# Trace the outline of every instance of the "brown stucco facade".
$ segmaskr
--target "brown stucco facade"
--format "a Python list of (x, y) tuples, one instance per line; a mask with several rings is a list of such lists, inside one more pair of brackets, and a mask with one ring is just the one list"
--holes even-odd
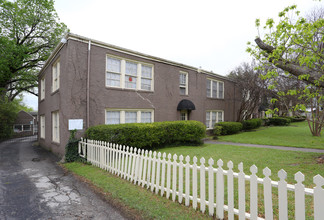
[[(154, 57), (72, 34), (68, 34), (65, 38), (67, 41), (58, 45), (39, 74), (39, 91), (43, 90), (44, 96), (39, 95), (39, 117), (43, 117), (44, 122), (39, 124), (39, 131), (43, 130), (43, 134), (39, 136), (39, 143), (43, 146), (62, 156), (69, 137), (68, 125), (69, 119), (83, 119), (83, 128), (76, 133), (80, 137), (87, 127), (106, 123), (106, 109), (148, 109), (152, 110), (154, 122), (180, 120), (180, 113), (177, 109), (179, 102), (184, 99), (190, 100), (194, 104), (196, 109), (189, 112), (188, 116), (190, 120), (195, 120), (206, 123), (206, 111), (213, 110), (223, 111), (223, 121), (235, 121), (240, 101), (239, 95), (234, 82), (225, 77), (198, 69), (193, 67)], [(133, 89), (113, 88), (106, 85), (106, 76), (107, 56), (111, 56), (146, 64), (153, 66), (152, 91), (145, 91)], [(206, 79), (218, 80), (224, 83), (224, 98), (208, 98), (206, 94)], [(179, 75), (181, 71), (187, 73), (187, 95), (180, 95), (179, 88)], [(53, 80), (53, 66), (59, 59), (59, 86), (58, 90), (52, 92)], [(54, 124), (53, 113), (57, 113), (59, 118), (59, 138), (53, 142)]]

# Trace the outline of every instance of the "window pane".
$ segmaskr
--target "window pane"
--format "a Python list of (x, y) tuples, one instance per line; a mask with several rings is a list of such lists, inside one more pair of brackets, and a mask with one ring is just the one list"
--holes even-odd
[(125, 79), (125, 88), (129, 88), (136, 89), (136, 86), (137, 78), (132, 76), (127, 76), (126, 74)]
[(216, 112), (212, 112), (212, 123), (211, 125), (213, 128), (216, 122)]
[(142, 77), (141, 82), (141, 89), (146, 90), (151, 90), (151, 84), (152, 80), (148, 79), (143, 79)]
[(152, 78), (152, 67), (148, 66), (142, 65), (142, 71), (141, 69), (142, 73), (142, 77), (148, 78)]
[(211, 80), (208, 80), (207, 78), (206, 82), (207, 96), (207, 97), (211, 97)]
[(141, 123), (151, 123), (151, 112), (141, 112)]
[(22, 125), (14, 125), (14, 132), (21, 132), (22, 130)]
[(184, 87), (180, 87), (180, 95), (186, 95), (186, 88)]
[(118, 111), (107, 111), (106, 116), (106, 124), (120, 124), (120, 112)]
[(182, 74), (181, 72), (180, 77), (180, 85), (186, 86), (186, 74)]
[(137, 121), (137, 112), (125, 112), (125, 123), (136, 123)]
[(223, 120), (223, 112), (218, 112), (218, 122), (222, 122)]
[(112, 73), (107, 73), (107, 83), (106, 81), (107, 86), (113, 86), (120, 87), (120, 74)]
[(112, 72), (120, 73), (121, 71), (121, 60), (116, 58), (112, 58), (108, 57), (107, 60), (107, 71)]
[(29, 125), (23, 125), (23, 130), (26, 131), (30, 131), (31, 130), (31, 126)]
[(128, 75), (137, 76), (137, 63), (133, 63), (133, 62), (126, 61), (126, 68), (125, 73)]
[(223, 82), (219, 82), (219, 97), (217, 98), (224, 98), (224, 83)]
[(210, 112), (206, 112), (206, 127), (209, 128), (210, 124)]
[(212, 97), (217, 98), (217, 81), (212, 81)]

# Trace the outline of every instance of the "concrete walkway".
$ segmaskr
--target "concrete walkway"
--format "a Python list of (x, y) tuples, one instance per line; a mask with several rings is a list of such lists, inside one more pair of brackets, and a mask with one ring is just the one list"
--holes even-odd
[(294, 147), (276, 146), (265, 145), (249, 144), (239, 143), (229, 142), (225, 142), (214, 140), (204, 140), (204, 143), (209, 144), (219, 144), (228, 145), (239, 146), (250, 147), (265, 148), (276, 149), (280, 150), (295, 151), (305, 152), (320, 153), (324, 153), (324, 150), (320, 149), (301, 148)]

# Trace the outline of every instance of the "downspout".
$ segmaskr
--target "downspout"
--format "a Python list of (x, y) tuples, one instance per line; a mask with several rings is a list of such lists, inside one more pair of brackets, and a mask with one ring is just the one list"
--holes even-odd
[(91, 44), (91, 40), (89, 40), (88, 45), (88, 57), (87, 74), (87, 93), (86, 95), (87, 97), (86, 117), (87, 119), (86, 124), (86, 128), (89, 128), (90, 124), (90, 78), (89, 80), (90, 74), (90, 60)]

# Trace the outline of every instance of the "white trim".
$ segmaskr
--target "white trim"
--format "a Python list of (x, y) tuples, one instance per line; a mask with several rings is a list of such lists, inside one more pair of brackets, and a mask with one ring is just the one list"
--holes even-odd
[(58, 90), (59, 90), (60, 86), (60, 58), (59, 58), (53, 63), (52, 68), (52, 93)]
[[(189, 88), (188, 87), (188, 83), (189, 85), (188, 80), (189, 82), (188, 72), (180, 71), (179, 74), (179, 88), (185, 88), (185, 94), (179, 94), (182, 95), (188, 95)], [(182, 86), (180, 80), (180, 76), (181, 74), (185, 75), (186, 85), (184, 86)]]
[(58, 143), (60, 143), (60, 124), (59, 115), (59, 111), (55, 111), (51, 113), (52, 117), (52, 141)]
[(40, 138), (45, 139), (45, 115), (40, 115)]
[(40, 100), (44, 100), (45, 98), (45, 77), (44, 75), (41, 79), (40, 88), (41, 86), (40, 91)]
[[(222, 81), (217, 80), (212, 78), (208, 78), (207, 76), (206, 81), (206, 95), (208, 98), (212, 98), (225, 99), (225, 83)], [(217, 82), (217, 86), (216, 97), (213, 97), (213, 82)], [(207, 80), (208, 80), (212, 81), (210, 83), (210, 96), (207, 95)], [(223, 97), (220, 97), (220, 84), (223, 84)]]
[(154, 109), (120, 109), (110, 108), (106, 108), (105, 111), (105, 124), (107, 124), (107, 111), (113, 111), (120, 112), (120, 124), (125, 124), (125, 112), (129, 111), (130, 112), (135, 112), (137, 113), (136, 120), (137, 120), (136, 123), (142, 123), (141, 120), (141, 113), (144, 112), (150, 112), (151, 114), (151, 123), (155, 122), (154, 121)]
[[(216, 118), (215, 123), (217, 123), (221, 121), (224, 121), (224, 111), (222, 110), (207, 110), (205, 113), (205, 124), (207, 129), (212, 129), (214, 126), (212, 122), (212, 114), (213, 112), (216, 113)], [(208, 112), (210, 113), (209, 116), (209, 122), (208, 126), (206, 125), (207, 123), (206, 119), (208, 118), (206, 117)], [(218, 113), (220, 112), (222, 113), (222, 117), (220, 120), (218, 117)]]

